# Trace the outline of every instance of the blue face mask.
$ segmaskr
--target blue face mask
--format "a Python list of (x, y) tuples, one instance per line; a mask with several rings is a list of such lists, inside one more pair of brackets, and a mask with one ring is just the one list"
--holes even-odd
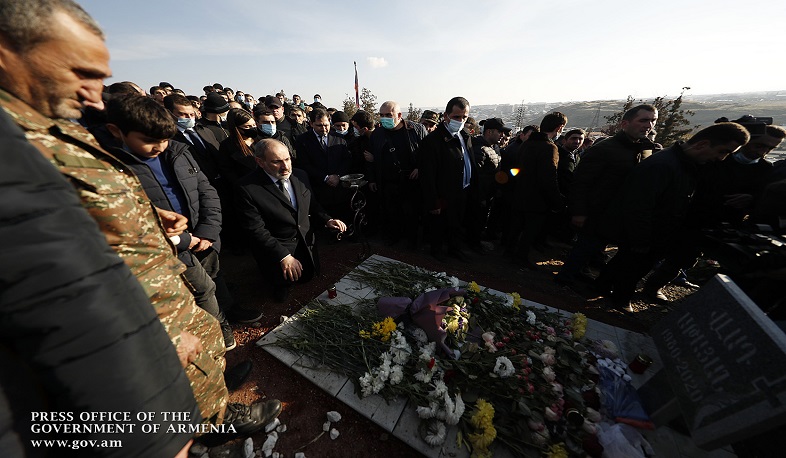
[(261, 132), (266, 135), (271, 136), (275, 135), (276, 131), (276, 125), (274, 124), (260, 124), (258, 127)]
[(335, 132), (338, 134), (343, 136), (347, 134), (349, 130), (347, 129), (345, 130), (336, 130)]
[(353, 136), (356, 137), (360, 137), (361, 135), (360, 131), (355, 127), (353, 127)]
[(394, 128), (396, 124), (394, 119), (392, 118), (382, 117), (381, 119), (380, 117), (380, 122), (383, 128), (388, 129), (392, 129)]
[(182, 128), (185, 129), (190, 129), (194, 128), (195, 124), (195, 119), (193, 118), (178, 118), (177, 121), (177, 125)]
[(454, 135), (461, 131), (463, 128), (466, 122), (449, 119), (447, 125), (446, 124), (447, 129), (450, 133)]

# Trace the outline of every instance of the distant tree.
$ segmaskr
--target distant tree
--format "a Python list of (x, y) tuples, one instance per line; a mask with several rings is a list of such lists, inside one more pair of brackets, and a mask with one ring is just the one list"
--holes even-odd
[(665, 101), (660, 97), (661, 106), (657, 106), (659, 111), (659, 117), (655, 127), (656, 133), (655, 141), (661, 144), (665, 147), (669, 147), (678, 141), (686, 140), (690, 133), (699, 126), (691, 126), (689, 118), (695, 115), (694, 111), (681, 108), (684, 93), (684, 89), (676, 99)]
[(420, 120), (422, 113), (423, 110), (418, 108), (414, 108), (413, 104), (410, 101), (408, 112), (406, 118), (408, 120), (417, 122)]
[(350, 119), (357, 111), (357, 107), (355, 103), (355, 99), (348, 94), (345, 93), (346, 97), (343, 101), (343, 110), (347, 115)]
[(614, 135), (618, 129), (622, 120), (624, 113), (633, 106), (634, 101), (633, 97), (629, 95), (627, 98), (625, 103), (621, 110), (610, 115), (604, 117), (606, 121), (606, 125), (600, 129), (604, 134), (609, 135)]
[(378, 112), (376, 106), (376, 101), (377, 97), (367, 88), (363, 87), (360, 96), (360, 103), (361, 109), (370, 113), (374, 116), (375, 121), (379, 121), (379, 117)]
[[(651, 103), (658, 111), (658, 119), (654, 128), (656, 132), (655, 142), (662, 144), (664, 147), (668, 147), (681, 140), (685, 140), (690, 133), (700, 126), (691, 126), (689, 118), (695, 115), (694, 111), (681, 108), (685, 87), (683, 90), (676, 99), (668, 99), (664, 97), (656, 97)], [(600, 130), (609, 135), (613, 135), (618, 130), (623, 114), (635, 105), (646, 103), (642, 99), (635, 102), (632, 96), (628, 96), (626, 101), (621, 110), (605, 117), (607, 124)]]

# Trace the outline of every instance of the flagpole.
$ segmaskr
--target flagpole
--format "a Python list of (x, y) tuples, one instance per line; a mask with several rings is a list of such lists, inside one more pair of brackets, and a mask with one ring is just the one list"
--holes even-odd
[(355, 81), (354, 85), (356, 98), (356, 108), (360, 110), (359, 97), (359, 85), (357, 69), (357, 65), (356, 61), (353, 61), (354, 65), (355, 73)]

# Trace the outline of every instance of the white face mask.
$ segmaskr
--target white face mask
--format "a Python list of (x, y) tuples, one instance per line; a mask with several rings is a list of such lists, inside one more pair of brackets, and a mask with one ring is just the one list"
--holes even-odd
[(450, 133), (454, 135), (461, 131), (464, 127), (465, 123), (464, 121), (458, 121), (453, 119), (449, 119), (447, 125), (446, 124), (447, 129)]
[(226, 122), (227, 120), (227, 115), (226, 113), (218, 116), (221, 122)]
[(362, 135), (360, 131), (355, 127), (352, 128), (354, 137), (360, 137)]

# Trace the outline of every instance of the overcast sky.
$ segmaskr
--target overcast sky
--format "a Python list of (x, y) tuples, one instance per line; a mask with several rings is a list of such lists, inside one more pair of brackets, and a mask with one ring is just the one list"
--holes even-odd
[(532, 2), (523, 0), (375, 1), (240, 0), (134, 1), (81, 0), (83, 6), (106, 31), (114, 77), (107, 82), (131, 80), (146, 88), (165, 80), (191, 94), (202, 95), (201, 87), (216, 82), (260, 96), (284, 89), (288, 97), (297, 92), (308, 102), (318, 92), (327, 106), (340, 106), (347, 93), (354, 97), (353, 60), (357, 62), (360, 86), (369, 88), (381, 101), (392, 99), (403, 105), (442, 106), (453, 96), (465, 96), (473, 105), (527, 102), (639, 98), (650, 99), (658, 95), (676, 95), (687, 85), (693, 94), (786, 90), (786, 1), (782, 0), (661, 0), (652, 2), (571, 0)]

